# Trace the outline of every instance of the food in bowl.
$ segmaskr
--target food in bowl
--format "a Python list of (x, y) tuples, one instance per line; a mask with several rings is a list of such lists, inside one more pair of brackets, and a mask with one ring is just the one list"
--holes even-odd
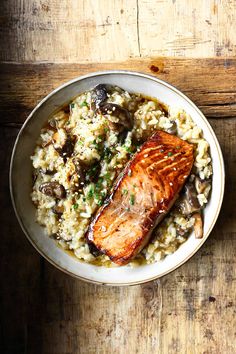
[(87, 234), (87, 239), (90, 244), (103, 253), (109, 256), (111, 260), (119, 265), (127, 264), (131, 260), (142, 250), (147, 243), (155, 226), (159, 223), (174, 204), (186, 179), (190, 174), (194, 159), (193, 152), (193, 146), (175, 136), (163, 131), (157, 130), (143, 145), (127, 165), (115, 184), (109, 198), (99, 210), (96, 216), (90, 225)]
[[(32, 159), (34, 171), (34, 179), (32, 199), (36, 207), (37, 221), (46, 228), (48, 235), (54, 237), (62, 247), (73, 252), (77, 258), (86, 262), (101, 265), (112, 266), (116, 259), (102, 243), (102, 233), (106, 234), (108, 226), (115, 220), (120, 220), (121, 209), (116, 209), (112, 218), (107, 218), (105, 225), (101, 225), (100, 234), (95, 236), (94, 229), (99, 215), (106, 215), (100, 212), (108, 205), (117, 190), (123, 197), (116, 202), (121, 204), (125, 200), (126, 215), (141, 205), (139, 199), (141, 193), (140, 186), (128, 184), (129, 188), (117, 188), (117, 181), (122, 180), (121, 174), (132, 178), (132, 170), (127, 166), (135, 160), (155, 136), (162, 137), (164, 142), (173, 139), (172, 149), (162, 148), (158, 160), (162, 155), (167, 171), (171, 166), (179, 170), (178, 151), (191, 146), (193, 154), (192, 168), (184, 174), (180, 174), (184, 179), (179, 188), (186, 182), (178, 198), (179, 191), (174, 177), (170, 188), (174, 192), (167, 197), (168, 202), (164, 207), (164, 218), (161, 224), (151, 232), (158, 220), (158, 214), (151, 219), (141, 243), (135, 249), (129, 248), (132, 242), (124, 250), (132, 250), (123, 262), (121, 256), (116, 263), (120, 265), (129, 262), (132, 266), (147, 263), (153, 263), (174, 252), (186, 240), (194, 227), (197, 238), (202, 236), (202, 211), (207, 203), (211, 187), (212, 168), (208, 142), (204, 138), (201, 130), (184, 110), (165, 106), (156, 99), (125, 91), (116, 86), (102, 84), (81, 94), (49, 118), (46, 126), (42, 128)], [(139, 207), (134, 224), (130, 223), (123, 240), (128, 240), (134, 226), (141, 216)], [(148, 164), (148, 156), (143, 152), (143, 164)], [(118, 248), (112, 232), (113, 242), (112, 251)], [(136, 232), (133, 241), (140, 239)], [(141, 183), (144, 176), (137, 176)], [(174, 166), (175, 157), (178, 163)], [(166, 215), (171, 206), (171, 211)]]

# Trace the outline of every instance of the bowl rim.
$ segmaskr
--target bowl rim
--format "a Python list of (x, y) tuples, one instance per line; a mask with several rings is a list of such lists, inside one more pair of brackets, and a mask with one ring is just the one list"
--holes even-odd
[[(9, 186), (12, 204), (16, 216), (22, 230), (28, 240), (38, 252), (42, 256), (50, 263), (58, 269), (75, 278), (81, 280), (98, 285), (117, 286), (130, 286), (142, 284), (161, 278), (177, 269), (185, 263), (198, 252), (209, 236), (218, 218), (222, 205), (225, 187), (225, 169), (223, 155), (217, 138), (210, 124), (205, 116), (199, 108), (193, 103), (191, 99), (171, 84), (152, 75), (137, 71), (123, 70), (107, 70), (103, 71), (99, 71), (80, 76), (66, 82), (52, 91), (41, 100), (40, 101), (31, 112), (26, 119), (17, 135), (13, 148), (10, 161), (9, 178)], [(160, 275), (150, 277), (143, 280), (132, 282), (126, 282), (117, 283), (97, 281), (77, 275), (61, 266), (54, 261), (38, 247), (31, 237), (29, 232), (27, 231), (21, 218), (18, 213), (15, 201), (13, 184), (12, 181), (14, 162), (15, 155), (18, 143), (23, 131), (28, 123), (33, 117), (36, 111), (50, 98), (56, 93), (70, 85), (85, 79), (98, 76), (107, 75), (115, 75), (113, 74), (123, 75), (138, 76), (158, 83), (165, 86), (168, 89), (174, 92), (180, 96), (194, 108), (206, 125), (215, 143), (221, 167), (221, 175), (222, 183), (220, 187), (220, 197), (215, 215), (207, 232), (194, 250), (185, 257), (182, 261)]]

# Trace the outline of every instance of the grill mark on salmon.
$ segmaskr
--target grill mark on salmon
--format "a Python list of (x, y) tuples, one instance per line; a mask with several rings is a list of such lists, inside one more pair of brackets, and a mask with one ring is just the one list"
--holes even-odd
[[(142, 250), (149, 240), (153, 230), (171, 208), (176, 200), (178, 195), (191, 171), (194, 159), (192, 145), (175, 136), (162, 131), (156, 131), (142, 146), (140, 150), (127, 165), (116, 182), (110, 196), (100, 208), (90, 225), (86, 235), (87, 242), (95, 247), (103, 253), (109, 256), (112, 261), (119, 265), (125, 265)], [(122, 193), (125, 190), (129, 190), (127, 194)]]

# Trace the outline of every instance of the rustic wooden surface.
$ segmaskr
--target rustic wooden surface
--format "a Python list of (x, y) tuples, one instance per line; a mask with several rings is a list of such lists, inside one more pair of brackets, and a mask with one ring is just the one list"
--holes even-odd
[(120, 61), (131, 58), (157, 56), (178, 56), (195, 57), (234, 56), (236, 52), (236, 35), (235, 31), (236, 5), (236, 0), (92, 0), (1, 0), (1, 21), (2, 25), (1, 34), (2, 41), (0, 57), (2, 61), (14, 61), (85, 62), (101, 62), (109, 60)]
[[(203, 353), (208, 354), (235, 353), (236, 339), (235, 333), (236, 323), (236, 231), (236, 192), (235, 187), (236, 165), (235, 153), (236, 137), (236, 117), (235, 106), (236, 84), (236, 60), (214, 59), (216, 60), (155, 59), (120, 63), (115, 64), (117, 68), (138, 69), (149, 73), (152, 65), (162, 68), (155, 75), (175, 84), (194, 99), (204, 110), (219, 139), (225, 157), (226, 169), (226, 194), (222, 212), (215, 228), (205, 245), (189, 262), (173, 273), (161, 279), (148, 284), (127, 288), (117, 288), (96, 286), (78, 281), (62, 273), (43, 260), (26, 240), (14, 216), (9, 198), (7, 177), (10, 152), (16, 135), (27, 114), (44, 95), (59, 84), (72, 77), (94, 70), (95, 65), (57, 65), (20, 65), (10, 64), (2, 65), (1, 106), (1, 148), (2, 184), (0, 193), (2, 200), (1, 216), (2, 234), (1, 277), (2, 327), (2, 352), (11, 353), (48, 353), (52, 354), (97, 353)], [(111, 68), (111, 64), (102, 64), (99, 69)]]
[[(236, 41), (235, 29), (236, 9), (236, 0), (187, 1), (173, 0), (154, 1), (150, 0), (49, 0), (2, 0), (0, 19), (0, 71), (0, 165), (1, 169), (0, 200), (1, 247), (0, 252), (1, 281), (0, 296), (1, 321), (0, 334), (0, 353), (12, 354), (46, 354), (109, 353), (206, 354), (236, 354), (236, 348), (236, 160)], [(97, 286), (76, 280), (60, 272), (43, 259), (27, 241), (18, 224), (11, 206), (8, 187), (8, 173), (10, 156), (13, 144), (20, 127), (30, 111), (40, 99), (60, 84), (72, 78), (92, 71), (118, 68), (136, 70), (151, 73), (175, 85), (196, 102), (206, 115), (218, 138), (224, 154), (226, 171), (226, 190), (222, 211), (213, 232), (203, 247), (190, 261), (174, 272), (157, 281), (139, 286), (119, 288)], [(208, 57), (208, 59), (192, 59), (188, 57)], [(187, 58), (174, 58), (169, 56), (183, 56)]]

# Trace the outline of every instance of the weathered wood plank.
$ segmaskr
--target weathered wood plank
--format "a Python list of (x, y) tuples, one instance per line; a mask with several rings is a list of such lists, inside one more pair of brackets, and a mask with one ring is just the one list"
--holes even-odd
[(38, 102), (51, 91), (62, 83), (74, 78), (94, 71), (118, 69), (131, 70), (136, 70), (151, 74), (176, 86), (185, 93), (200, 107), (207, 117), (219, 118), (222, 117), (236, 117), (236, 59), (193, 59), (157, 58), (155, 59), (138, 59), (122, 62), (79, 64), (27, 64), (23, 65), (15, 64), (1, 64), (0, 103), (1, 122), (23, 122), (36, 103)]
[(234, 187), (236, 170), (235, 149), (236, 141), (235, 118), (224, 120), (210, 120), (219, 140), (225, 157), (227, 178), (225, 199), (220, 217), (213, 231), (205, 245), (190, 261), (174, 272), (155, 282), (129, 288), (117, 288), (96, 286), (78, 281), (62, 273), (43, 260), (26, 240), (14, 216), (10, 203), (7, 178), (10, 153), (18, 128), (8, 127), (1, 128), (1, 143), (0, 164), (2, 169), (0, 193), (1, 197), (1, 208), (0, 221), (2, 226), (0, 263), (1, 269), (1, 316), (2, 320), (0, 353), (18, 353), (73, 354), (82, 353), (132, 353), (183, 354), (196, 353), (217, 354), (221, 353), (234, 354), (236, 343), (235, 329), (236, 325), (236, 265), (236, 221), (234, 217), (236, 210), (236, 191)]
[(236, 1), (221, 0), (195, 1), (196, 0), (181, 1), (125, 0), (66, 0), (62, 1), (52, 0), (4, 0), (1, 9), (1, 20), (2, 24), (0, 32), (1, 44), (0, 60), (9, 61), (19, 61), (78, 62), (116, 60), (120, 61), (132, 58), (152, 56), (182, 56), (189, 57), (236, 56), (236, 36), (234, 31), (236, 14)]

